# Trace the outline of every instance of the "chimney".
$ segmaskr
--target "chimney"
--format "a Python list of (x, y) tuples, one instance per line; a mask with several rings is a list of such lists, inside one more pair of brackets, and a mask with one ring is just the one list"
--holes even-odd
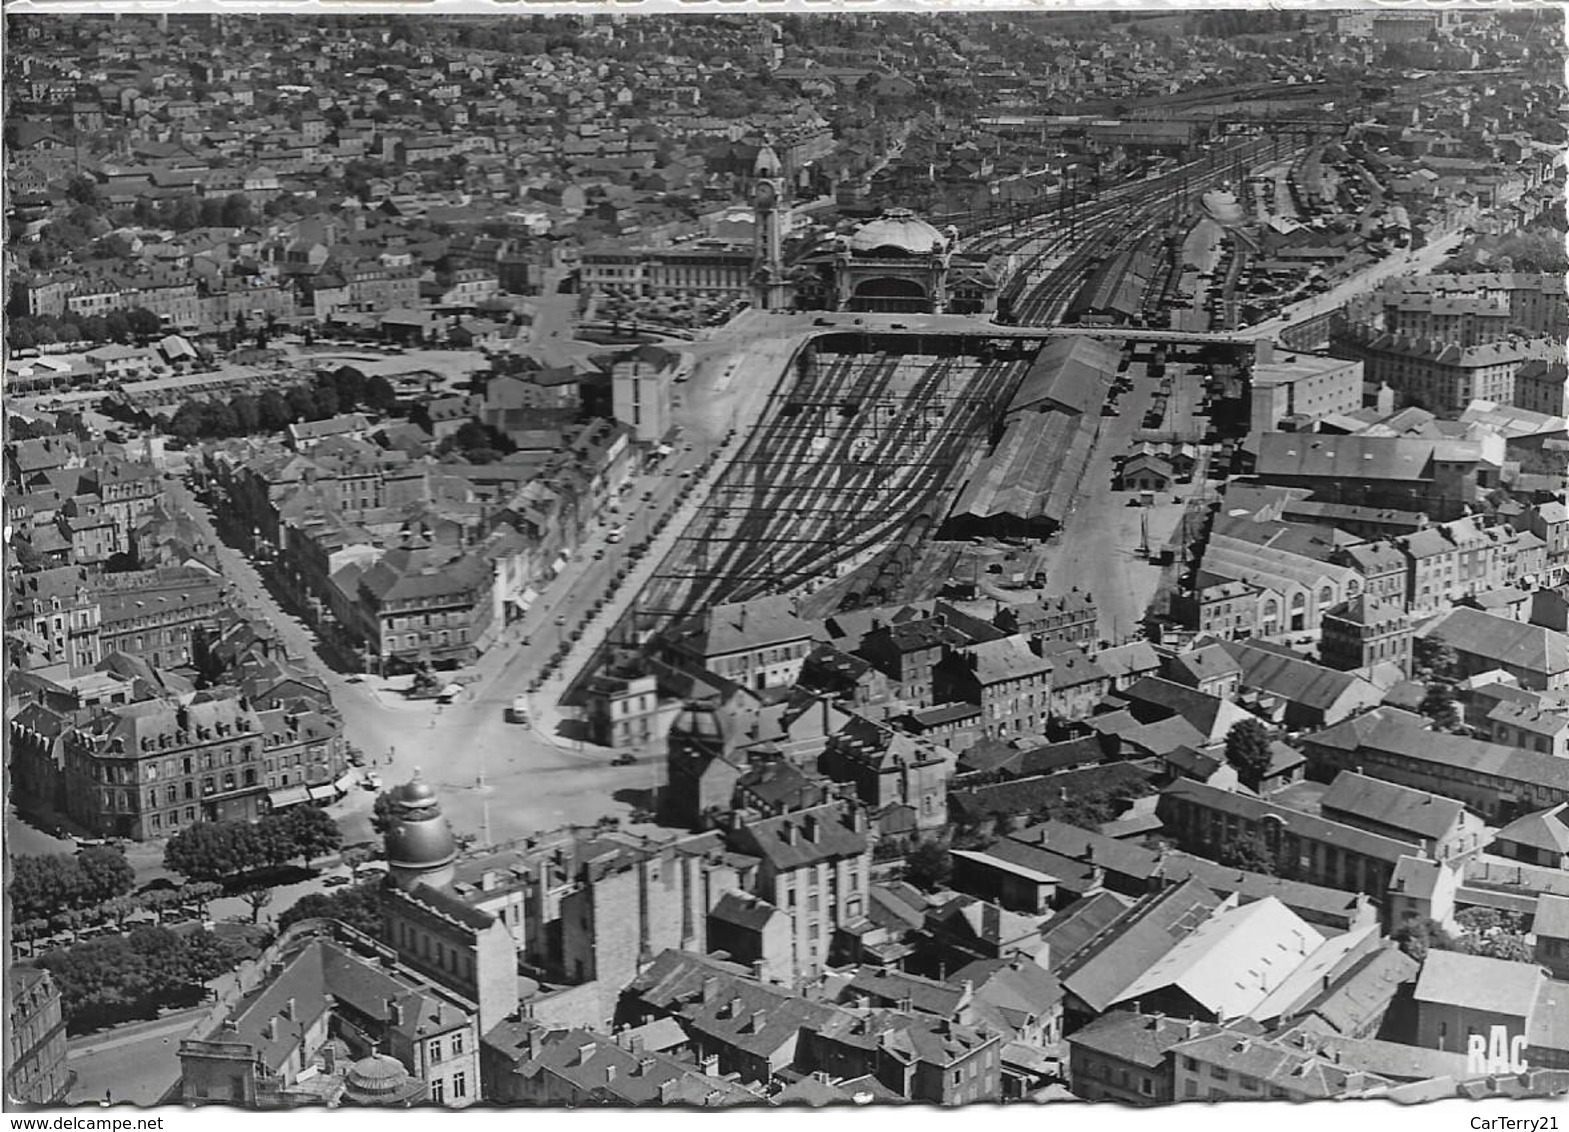
[(766, 1011), (760, 1010), (756, 1010), (751, 1013), (749, 1032), (754, 1034), (760, 1032), (766, 1023), (767, 1016)]
[(596, 1043), (590, 1042), (585, 1042), (580, 1044), (577, 1050), (576, 1064), (581, 1065), (585, 1064), (593, 1054), (596, 1048)]
[(646, 1076), (650, 1074), (657, 1064), (654, 1059), (650, 1057), (644, 1057), (639, 1059), (635, 1071), (635, 1076)]
[(529, 1060), (537, 1060), (541, 1051), (541, 1031), (536, 1027), (531, 1027), (527, 1033), (525, 1042)]
[(759, 982), (766, 982), (765, 971), (765, 961), (761, 959), (752, 960), (751, 967), (751, 974), (753, 979)]
[(401, 1026), (403, 1019), (403, 1014), (401, 1006), (396, 1000), (389, 998), (385, 1002), (389, 1025), (393, 1027)]
[(261, 1027), (262, 1036), (268, 1041), (274, 1041), (277, 1037), (277, 1031), (276, 1020), (273, 1018), (268, 1018)]
[(719, 981), (717, 977), (713, 976), (708, 976), (704, 978), (702, 986), (702, 1001), (705, 1003), (710, 1003), (714, 1001), (717, 996)]
[(616, 1075), (616, 1066), (612, 1064), (605, 1065), (605, 1078), (606, 1084), (614, 1083)]
[(675, 1077), (658, 1083), (659, 1104), (666, 1104), (670, 1103), (673, 1097), (674, 1089), (676, 1082)]
[(810, 813), (806, 815), (804, 823), (804, 837), (807, 842), (817, 842), (819, 830), (817, 816)]
[(700, 1066), (702, 1073), (707, 1076), (719, 1076), (719, 1071), (720, 1061), (717, 1054), (707, 1054), (701, 1059)]
[(290, 996), (285, 1002), (280, 1011), (281, 1016), (292, 1021), (296, 1018), (296, 999)]

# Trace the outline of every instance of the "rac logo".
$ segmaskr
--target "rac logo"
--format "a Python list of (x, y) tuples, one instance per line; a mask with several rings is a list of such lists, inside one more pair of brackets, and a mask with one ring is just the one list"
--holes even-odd
[(1526, 1072), (1529, 1068), (1524, 1056), (1526, 1041), (1525, 1035), (1508, 1036), (1507, 1027), (1495, 1025), (1490, 1028), (1490, 1035), (1470, 1034), (1467, 1041), (1467, 1071), (1474, 1075), (1495, 1074), (1517, 1074)]

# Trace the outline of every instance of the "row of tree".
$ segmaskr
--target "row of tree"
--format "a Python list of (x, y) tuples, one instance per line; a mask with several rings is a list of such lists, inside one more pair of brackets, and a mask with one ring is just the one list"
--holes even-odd
[(13, 915), (19, 920), (43, 919), (55, 914), (89, 908), (128, 894), (136, 881), (134, 871), (120, 850), (111, 846), (90, 846), (75, 854), (19, 855), (11, 857), (11, 875), (8, 886)]
[(96, 344), (111, 342), (123, 344), (152, 337), (161, 331), (162, 323), (156, 314), (144, 308), (135, 308), (125, 311), (114, 311), (102, 316), (68, 316), (8, 314), (6, 323), (9, 346), (17, 350), (66, 343), (86, 342)]
[(205, 995), (204, 983), (233, 969), (238, 959), (235, 949), (212, 933), (201, 930), (181, 935), (165, 927), (141, 927), (128, 933), (83, 941), (45, 954), (37, 962), (52, 974), (61, 992), (63, 1012), (68, 1032), (76, 1033), (132, 1019), (155, 1016), (162, 1008), (196, 1003)]
[(266, 815), (255, 823), (242, 821), (200, 822), (183, 828), (165, 844), (164, 867), (183, 876), (199, 880), (227, 880), (269, 868), (277, 868), (298, 857), (309, 867), (313, 860), (336, 851), (342, 844), (341, 829), (324, 810), (305, 804), (280, 813)]
[(14, 928), (16, 939), (24, 941), (36, 941), (51, 935), (66, 932), (72, 933), (107, 924), (123, 931), (130, 918), (140, 912), (158, 915), (176, 909), (190, 909), (205, 918), (211, 901), (222, 895), (222, 886), (213, 882), (201, 881), (178, 886), (157, 887), (134, 893), (116, 896), (95, 905), (75, 908), (66, 908), (33, 918), (19, 919)]
[(184, 401), (169, 423), (169, 431), (186, 442), (276, 432), (296, 422), (320, 420), (361, 408), (383, 414), (396, 406), (396, 394), (389, 380), (377, 374), (367, 380), (352, 368), (323, 375), (313, 382), (296, 385), (284, 391), (267, 390), (259, 394), (239, 393), (228, 400)]

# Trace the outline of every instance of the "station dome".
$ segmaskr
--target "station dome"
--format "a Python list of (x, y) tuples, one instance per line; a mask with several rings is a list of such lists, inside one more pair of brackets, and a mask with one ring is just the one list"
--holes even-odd
[(946, 245), (946, 239), (941, 232), (908, 209), (886, 209), (882, 216), (860, 227), (851, 237), (850, 248), (853, 253), (872, 256), (893, 254), (897, 255), (922, 256), (928, 255)]

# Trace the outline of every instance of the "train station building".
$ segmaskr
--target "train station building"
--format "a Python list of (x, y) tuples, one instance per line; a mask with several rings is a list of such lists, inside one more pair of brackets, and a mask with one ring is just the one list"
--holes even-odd
[(808, 309), (911, 314), (993, 314), (997, 308), (997, 299), (1007, 279), (1007, 261), (1002, 257), (973, 257), (957, 253), (957, 229), (940, 230), (907, 209), (891, 208), (848, 235), (836, 236), (831, 244), (806, 255), (793, 272), (797, 307)]

